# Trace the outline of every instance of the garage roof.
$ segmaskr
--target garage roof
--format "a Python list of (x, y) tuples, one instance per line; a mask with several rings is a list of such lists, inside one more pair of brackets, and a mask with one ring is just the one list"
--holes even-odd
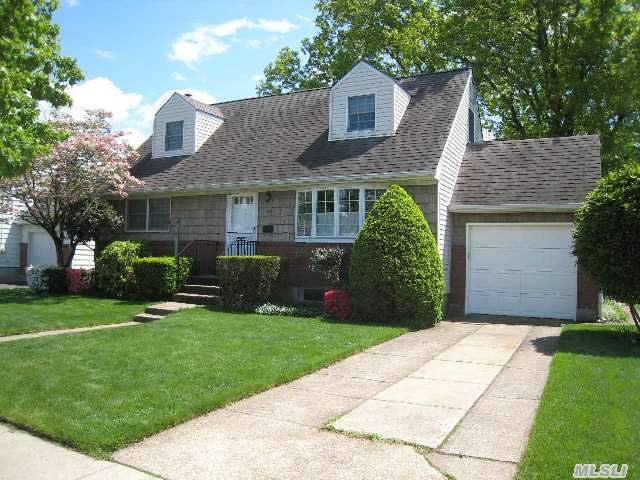
[(449, 209), (455, 211), (471, 210), (475, 207), (503, 207), (516, 206), (531, 207), (540, 206), (575, 207), (584, 201), (585, 197), (595, 186), (601, 175), (600, 146), (599, 136), (593, 135), (568, 137), (486, 142), (467, 146)]

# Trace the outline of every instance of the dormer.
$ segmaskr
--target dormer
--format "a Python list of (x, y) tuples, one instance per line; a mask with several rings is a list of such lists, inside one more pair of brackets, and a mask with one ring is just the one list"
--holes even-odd
[(329, 141), (368, 137), (387, 136), (394, 135), (410, 100), (410, 95), (391, 78), (371, 66), (364, 61), (360, 61), (332, 87), (330, 92), (329, 133)]
[(181, 94), (175, 91), (171, 96), (155, 114), (154, 122), (152, 148), (152, 158), (158, 158), (189, 155), (195, 153), (206, 140), (224, 121), (224, 117), (221, 111), (215, 106), (196, 100), (189, 94)]

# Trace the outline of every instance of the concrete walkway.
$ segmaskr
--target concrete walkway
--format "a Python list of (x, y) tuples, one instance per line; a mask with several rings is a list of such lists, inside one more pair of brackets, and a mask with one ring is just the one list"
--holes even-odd
[[(499, 480), (512, 478), (519, 458), (524, 449), (559, 331), (558, 327), (538, 326), (533, 321), (480, 317), (458, 322), (443, 322), (432, 329), (409, 333), (288, 384), (251, 397), (161, 433), (116, 453), (115, 460), (169, 479), (321, 478), (328, 479), (379, 478), (444, 480), (447, 473), (459, 480), (485, 478)], [(394, 439), (407, 444), (374, 441), (382, 438)], [(427, 453), (413, 446), (428, 447)]]
[(51, 336), (74, 333), (78, 333), (95, 330), (124, 327), (138, 325), (141, 323), (132, 321), (130, 322), (126, 322), (120, 323), (99, 325), (93, 326), (68, 329), (62, 329), (31, 333), (5, 336), (0, 336), (0, 343), (5, 342), (42, 337)]
[(17, 480), (21, 479), (44, 480), (149, 480), (157, 478), (129, 467), (112, 462), (97, 460), (4, 425), (0, 424), (0, 478), (4, 480)]

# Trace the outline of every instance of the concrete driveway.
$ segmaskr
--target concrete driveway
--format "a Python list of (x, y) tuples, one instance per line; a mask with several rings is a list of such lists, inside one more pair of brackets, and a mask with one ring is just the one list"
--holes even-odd
[(452, 318), (431, 329), (409, 333), (290, 383), (238, 402), (156, 435), (114, 454), (115, 461), (170, 479), (322, 478), (327, 479), (381, 478), (445, 480), (447, 474), (459, 480), (485, 478), (496, 480), (512, 478), (524, 448), (546, 377), (559, 332), (559, 324), (529, 319), (479, 316)]

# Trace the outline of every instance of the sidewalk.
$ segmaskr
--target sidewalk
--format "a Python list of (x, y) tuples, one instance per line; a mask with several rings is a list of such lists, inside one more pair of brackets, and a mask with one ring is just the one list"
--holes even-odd
[(149, 480), (157, 478), (129, 467), (112, 462), (97, 460), (82, 454), (41, 439), (6, 425), (0, 423), (0, 478), (4, 480), (13, 480), (24, 479), (37, 480), (41, 479), (54, 480)]

